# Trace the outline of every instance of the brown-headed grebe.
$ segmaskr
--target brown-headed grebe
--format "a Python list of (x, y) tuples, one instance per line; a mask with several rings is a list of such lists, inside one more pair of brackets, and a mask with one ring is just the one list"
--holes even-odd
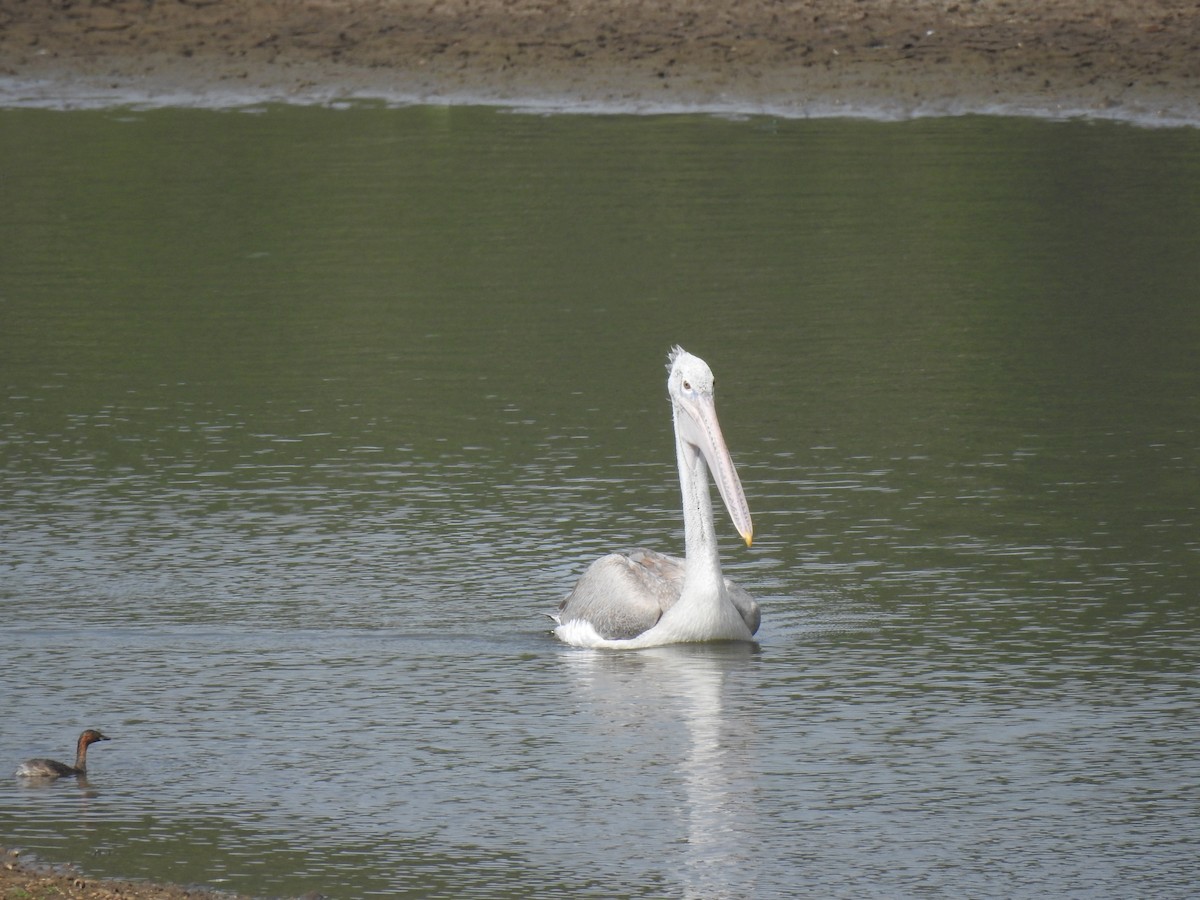
[(86, 756), (88, 746), (94, 742), (111, 740), (96, 729), (87, 729), (81, 733), (78, 739), (76, 758), (74, 767), (49, 759), (31, 759), (21, 764), (15, 773), (18, 777), (51, 779), (61, 777), (86, 775)]

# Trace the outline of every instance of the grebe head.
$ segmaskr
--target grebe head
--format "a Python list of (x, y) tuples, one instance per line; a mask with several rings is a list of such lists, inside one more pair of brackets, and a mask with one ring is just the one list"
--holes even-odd
[(82, 732), (78, 740), (78, 746), (83, 747), (96, 742), (112, 740), (99, 731), (94, 729), (88, 729)]

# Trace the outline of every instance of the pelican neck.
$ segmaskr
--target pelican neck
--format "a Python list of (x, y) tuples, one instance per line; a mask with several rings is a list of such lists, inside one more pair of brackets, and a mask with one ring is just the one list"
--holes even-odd
[(686, 444), (680, 437), (676, 426), (676, 446), (684, 519), (685, 551), (685, 578), (682, 593), (686, 594), (703, 586), (719, 586), (723, 583), (708, 480), (708, 466), (699, 450)]

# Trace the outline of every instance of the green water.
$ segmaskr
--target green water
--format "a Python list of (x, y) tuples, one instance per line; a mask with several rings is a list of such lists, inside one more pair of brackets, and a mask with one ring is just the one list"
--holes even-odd
[[(66, 755), (80, 728), (96, 725), (115, 739), (94, 749), (88, 789), (0, 782), (0, 841), (101, 873), (203, 883), (254, 894), (763, 896), (880, 894), (1185, 896), (1196, 881), (1200, 624), (1200, 132), (982, 117), (888, 123), (684, 117), (534, 116), (479, 109), (361, 107), (0, 113), (0, 609), (4, 614), (0, 772), (31, 755)], [(675, 342), (708, 360), (718, 378), (718, 411), (756, 521), (752, 550), (720, 519), (724, 567), (763, 604), (759, 647), (598, 656), (558, 645), (543, 618), (597, 554), (629, 545), (682, 549), (664, 363)]]

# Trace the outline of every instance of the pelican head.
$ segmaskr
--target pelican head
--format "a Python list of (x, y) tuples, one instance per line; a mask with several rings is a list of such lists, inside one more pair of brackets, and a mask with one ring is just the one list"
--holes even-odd
[(733, 524), (748, 546), (752, 543), (753, 527), (749, 510), (739, 478), (725, 443), (718, 421), (715, 408), (715, 379), (709, 366), (701, 359), (675, 345), (669, 356), (668, 392), (673, 406), (676, 436), (681, 449), (703, 458), (712, 474)]

